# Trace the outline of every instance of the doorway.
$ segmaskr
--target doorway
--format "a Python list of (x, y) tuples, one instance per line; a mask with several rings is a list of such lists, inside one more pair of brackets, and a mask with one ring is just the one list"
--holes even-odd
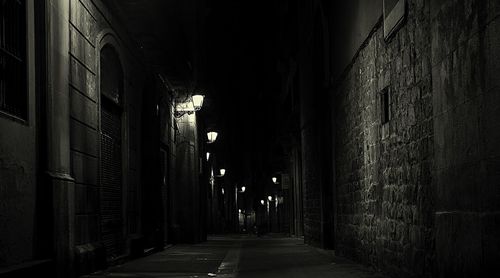
[(101, 127), (100, 182), (100, 209), (101, 239), (106, 249), (107, 258), (111, 260), (123, 254), (124, 244), (123, 227), (124, 223), (123, 218), (123, 176), (122, 143), (122, 107), (123, 75), (120, 62), (117, 54), (113, 47), (106, 45), (101, 51), (101, 77), (100, 81), (101, 95), (101, 108), (100, 113)]

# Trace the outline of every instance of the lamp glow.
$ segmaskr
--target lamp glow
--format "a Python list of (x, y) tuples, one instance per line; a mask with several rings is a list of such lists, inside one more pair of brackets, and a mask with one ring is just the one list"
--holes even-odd
[(206, 155), (206, 160), (209, 161), (210, 156), (210, 152), (207, 152)]
[(192, 101), (187, 101), (189, 102), (179, 103), (176, 106), (176, 112), (178, 112), (191, 113), (195, 111), (195, 109), (194, 105)]
[(274, 184), (277, 184), (277, 177), (272, 177), (272, 180)]
[(225, 169), (220, 169), (220, 175), (221, 177), (225, 175), (226, 171)]
[(272, 196), (268, 196), (268, 200), (271, 201), (272, 201)]
[(221, 190), (221, 191), (224, 196), (225, 191), (223, 187)]
[(238, 212), (241, 213), (241, 209), (238, 209)]
[(212, 143), (216, 141), (218, 134), (217, 132), (209, 132), (207, 133), (208, 143)]
[(260, 200), (260, 202), (263, 206), (265, 203), (265, 201), (264, 200)]
[(203, 95), (193, 95), (192, 98), (194, 109), (196, 111), (200, 110), (203, 105), (204, 97)]
[(244, 186), (241, 187), (241, 192), (244, 193), (246, 189), (246, 187)]

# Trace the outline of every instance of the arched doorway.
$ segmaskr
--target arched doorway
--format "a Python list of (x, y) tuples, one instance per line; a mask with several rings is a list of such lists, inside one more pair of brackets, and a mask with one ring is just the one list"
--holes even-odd
[(101, 94), (100, 101), (101, 105), (100, 114), (100, 129), (101, 140), (100, 145), (101, 149), (100, 154), (100, 209), (101, 239), (105, 247), (108, 261), (121, 255), (124, 249), (123, 220), (123, 186), (122, 131), (123, 91), (123, 72), (119, 57), (115, 49), (110, 45), (106, 45), (101, 49), (100, 58), (100, 90)]

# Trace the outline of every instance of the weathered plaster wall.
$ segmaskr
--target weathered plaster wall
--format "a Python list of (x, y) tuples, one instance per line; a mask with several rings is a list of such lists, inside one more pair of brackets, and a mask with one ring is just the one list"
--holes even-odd
[(36, 232), (37, 226), (35, 222), (36, 213), (37, 175), (37, 159), (36, 116), (34, 52), (34, 38), (33, 1), (27, 1), (28, 11), (28, 38), (27, 43), (28, 54), (27, 58), (28, 70), (27, 82), (28, 86), (28, 120), (24, 123), (16, 121), (2, 115), (0, 117), (0, 235), (0, 267), (8, 266), (34, 260), (36, 252), (35, 248), (37, 237)]

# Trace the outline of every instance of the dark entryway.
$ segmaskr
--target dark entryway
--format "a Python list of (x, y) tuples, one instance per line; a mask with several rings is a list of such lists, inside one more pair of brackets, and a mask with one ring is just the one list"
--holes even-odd
[(123, 253), (124, 244), (123, 229), (123, 183), (122, 150), (122, 120), (121, 95), (123, 84), (123, 76), (118, 56), (113, 48), (109, 46), (105, 46), (101, 52), (101, 111), (100, 115), (101, 121), (101, 182), (100, 195), (101, 229), (101, 238), (106, 248), (107, 256), (109, 260), (117, 257)]

